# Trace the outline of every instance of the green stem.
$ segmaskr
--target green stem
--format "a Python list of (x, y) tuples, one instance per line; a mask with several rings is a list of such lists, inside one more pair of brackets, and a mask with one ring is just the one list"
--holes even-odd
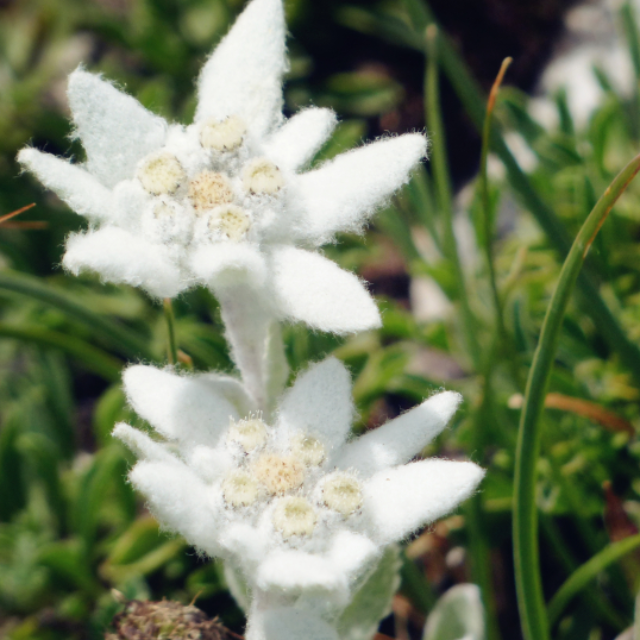
[(57, 349), (75, 358), (86, 366), (90, 370), (108, 380), (114, 382), (120, 380), (122, 365), (120, 361), (113, 357), (79, 339), (68, 336), (64, 334), (36, 327), (23, 326), (17, 327), (0, 323), (0, 337), (12, 338), (42, 346)]
[(458, 285), (458, 292), (466, 342), (473, 361), (474, 368), (478, 370), (480, 363), (480, 351), (477, 339), (477, 323), (474, 318), (469, 305), (464, 273), (458, 252), (453, 222), (454, 212), (452, 190), (449, 175), (444, 128), (441, 116), (438, 85), (439, 81), (438, 60), (439, 34), (434, 26), (427, 30), (426, 37), (429, 54), (426, 68), (425, 89), (427, 111), (426, 116), (428, 127), (434, 139), (431, 161), (434, 175), (437, 198), (444, 222), (443, 235), (443, 245), (445, 253), (453, 267)]
[(175, 332), (175, 316), (171, 299), (166, 297), (163, 301), (164, 316), (167, 324), (168, 344), (168, 360), (171, 365), (176, 365), (178, 362), (178, 353)]
[(554, 624), (559, 618), (568, 603), (594, 579), (603, 571), (627, 554), (640, 547), (640, 533), (611, 544), (577, 569), (564, 583), (556, 593), (549, 604), (548, 611), (550, 624)]
[(29, 275), (3, 270), (0, 274), (0, 290), (11, 291), (22, 294), (61, 310), (73, 319), (81, 322), (107, 339), (123, 354), (131, 358), (143, 358), (149, 360), (157, 360), (146, 342), (130, 331), (82, 305), (66, 292), (58, 291)]
[(607, 189), (587, 218), (579, 232), (564, 263), (557, 286), (547, 310), (528, 380), (521, 417), (516, 455), (514, 520), (513, 525), (516, 584), (524, 640), (548, 640), (549, 632), (541, 581), (538, 548), (538, 526), (536, 504), (536, 468), (540, 446), (540, 421), (550, 375), (565, 311), (579, 273), (591, 245), (614, 204), (640, 169), (640, 155), (624, 168)]

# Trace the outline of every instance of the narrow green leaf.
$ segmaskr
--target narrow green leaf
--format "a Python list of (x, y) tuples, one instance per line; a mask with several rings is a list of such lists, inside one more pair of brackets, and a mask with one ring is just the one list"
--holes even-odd
[(66, 292), (60, 291), (44, 284), (35, 277), (2, 269), (0, 276), (0, 290), (13, 291), (52, 306), (64, 312), (71, 318), (84, 324), (109, 341), (114, 348), (131, 358), (142, 358), (155, 361), (155, 356), (150, 350), (145, 341), (126, 328), (101, 315), (94, 312), (77, 301)]
[(549, 621), (552, 625), (557, 621), (569, 602), (603, 571), (629, 553), (640, 547), (640, 533), (611, 544), (580, 567), (566, 580), (556, 593), (550, 602), (548, 609)]
[(75, 358), (90, 370), (110, 381), (116, 381), (120, 379), (122, 364), (118, 359), (89, 344), (82, 340), (57, 332), (31, 326), (24, 326), (18, 327), (0, 323), (0, 337), (12, 338), (46, 347), (57, 349)]
[(536, 504), (536, 468), (540, 447), (540, 422), (550, 374), (555, 356), (564, 314), (579, 273), (591, 245), (614, 204), (640, 169), (640, 156), (636, 156), (620, 173), (605, 192), (587, 218), (577, 236), (562, 269), (557, 286), (547, 310), (538, 345), (530, 372), (521, 417), (516, 455), (515, 480), (515, 498), (513, 528), (516, 583), (523, 633), (526, 640), (545, 640), (550, 637), (542, 590), (538, 549), (538, 524)]

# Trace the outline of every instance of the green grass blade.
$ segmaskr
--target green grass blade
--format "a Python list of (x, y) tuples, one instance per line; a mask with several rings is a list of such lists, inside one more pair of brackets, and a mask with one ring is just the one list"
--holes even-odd
[(536, 468), (540, 445), (540, 421), (549, 378), (555, 355), (564, 314), (579, 273), (591, 245), (614, 204), (640, 169), (640, 156), (637, 156), (624, 168), (607, 189), (587, 218), (574, 242), (563, 266), (557, 286), (547, 310), (539, 342), (530, 371), (520, 423), (516, 455), (514, 521), (513, 525), (516, 583), (523, 633), (526, 640), (549, 640), (549, 631), (542, 590), (538, 551), (538, 527), (536, 503)]
[(168, 347), (167, 351), (169, 364), (174, 365), (178, 363), (178, 352), (175, 329), (175, 316), (171, 298), (165, 298), (163, 301), (163, 307), (167, 330)]
[(558, 619), (570, 601), (604, 570), (630, 552), (640, 547), (640, 533), (610, 545), (577, 569), (564, 583), (558, 590), (550, 602), (548, 608), (549, 622), (553, 625)]
[(58, 332), (31, 326), (24, 326), (18, 327), (0, 323), (0, 337), (11, 338), (45, 347), (59, 350), (71, 356), (80, 362), (88, 369), (110, 381), (120, 381), (122, 363), (116, 358), (81, 340)]
[[(505, 165), (510, 185), (526, 209), (531, 212), (564, 260), (572, 242), (567, 229), (537, 192), (529, 178), (522, 170), (495, 127), (491, 137), (491, 147)], [(595, 279), (584, 271), (578, 278), (578, 286), (585, 304), (584, 309), (591, 317), (598, 330), (638, 381), (640, 381), (640, 348), (628, 339), (620, 325), (601, 297)], [(482, 131), (486, 103), (481, 87), (471, 75), (466, 65), (446, 34), (439, 33), (439, 63), (478, 131)], [(422, 33), (429, 24), (436, 24), (432, 11), (424, 0), (405, 0), (405, 6), (416, 31)]]
[(443, 223), (443, 246), (445, 254), (453, 268), (456, 280), (465, 339), (475, 370), (479, 369), (481, 357), (477, 336), (477, 323), (469, 305), (465, 276), (459, 256), (454, 228), (454, 211), (452, 189), (447, 160), (445, 132), (440, 110), (439, 85), (439, 46), (440, 36), (435, 26), (428, 30), (426, 36), (429, 53), (425, 77), (425, 95), (426, 119), (432, 140), (431, 164), (433, 168), (435, 192)]
[(25, 274), (4, 270), (0, 274), (0, 290), (17, 292), (61, 310), (71, 318), (81, 322), (106, 339), (119, 351), (131, 358), (142, 358), (150, 360), (157, 360), (144, 340), (140, 338), (131, 331), (100, 315), (78, 302), (69, 294), (46, 285), (36, 278)]

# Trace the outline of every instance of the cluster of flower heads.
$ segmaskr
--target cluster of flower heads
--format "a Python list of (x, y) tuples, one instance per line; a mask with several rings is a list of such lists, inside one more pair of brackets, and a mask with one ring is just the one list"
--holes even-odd
[(88, 156), (85, 164), (75, 164), (29, 147), (21, 151), (18, 161), (90, 222), (90, 231), (70, 236), (62, 264), (75, 274), (82, 270), (96, 271), (106, 281), (139, 285), (155, 297), (172, 297), (197, 283), (216, 291), (241, 284), (250, 286), (262, 311), (277, 319), (300, 320), (318, 329), (344, 333), (378, 326), (378, 311), (361, 282), (313, 249), (333, 240), (337, 231), (359, 231), (374, 209), (406, 181), (412, 168), (426, 155), (426, 138), (419, 133), (387, 138), (342, 155), (314, 170), (303, 171), (336, 126), (335, 114), (329, 109), (307, 108), (285, 121), (282, 115), (282, 76), (286, 69), (285, 24), (281, 0), (253, 0), (204, 66), (198, 84), (198, 104), (193, 125), (169, 124), (100, 77), (78, 68), (70, 77), (68, 94), (76, 132)]
[(411, 169), (425, 156), (427, 144), (421, 133), (390, 137), (343, 154), (317, 168), (305, 170), (336, 125), (335, 115), (328, 109), (307, 108), (285, 121), (282, 115), (282, 77), (286, 69), (285, 28), (282, 0), (252, 0), (203, 68), (198, 85), (198, 104), (193, 125), (168, 124), (100, 77), (79, 69), (69, 77), (69, 99), (76, 131), (86, 151), (86, 163), (75, 164), (28, 147), (19, 154), (20, 162), (89, 222), (89, 229), (68, 238), (63, 264), (70, 271), (92, 270), (107, 281), (140, 286), (155, 297), (173, 297), (194, 284), (207, 286), (218, 296), (232, 352), (243, 381), (213, 373), (188, 375), (138, 364), (125, 370), (125, 391), (134, 410), (154, 427), (158, 438), (121, 423), (113, 432), (141, 457), (129, 475), (163, 526), (179, 533), (206, 555), (223, 558), (231, 578), (240, 580), (248, 596), (248, 637), (252, 640), (337, 640), (336, 620), (391, 545), (449, 511), (474, 491), (484, 472), (473, 463), (432, 460), (410, 462), (446, 425), (459, 403), (459, 395), (445, 391), (373, 432), (349, 441), (353, 412), (349, 372), (332, 357), (307, 369), (281, 397), (267, 384), (271, 326), (279, 320), (302, 321), (314, 328), (341, 334), (376, 327), (381, 323), (376, 305), (360, 280), (321, 255), (316, 248), (333, 240), (338, 231), (359, 231), (377, 206), (408, 180)]
[(474, 491), (484, 472), (473, 463), (433, 459), (410, 462), (448, 423), (460, 401), (458, 393), (442, 392), (389, 423), (354, 440), (348, 439), (354, 411), (349, 373), (339, 361), (331, 357), (303, 372), (281, 399), (272, 419), (267, 422), (257, 416), (241, 384), (213, 373), (186, 376), (144, 365), (131, 366), (124, 375), (125, 391), (135, 411), (150, 422), (166, 441), (160, 442), (123, 423), (113, 432), (142, 458), (130, 473), (133, 484), (147, 496), (151, 509), (165, 526), (178, 532), (207, 555), (222, 557), (241, 575), (252, 596), (250, 627), (253, 639), (265, 636), (261, 615), (286, 607), (303, 610), (310, 619), (333, 621), (353, 597), (353, 591), (388, 546), (448, 512)]

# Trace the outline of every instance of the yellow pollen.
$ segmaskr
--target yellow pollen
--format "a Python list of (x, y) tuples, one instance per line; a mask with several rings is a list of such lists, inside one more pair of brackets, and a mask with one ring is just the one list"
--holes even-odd
[(326, 506), (338, 512), (344, 516), (350, 515), (356, 511), (362, 506), (363, 498), (360, 484), (354, 476), (348, 473), (342, 472), (336, 472), (326, 478), (322, 488), (323, 500)]
[(205, 170), (194, 177), (189, 183), (188, 194), (197, 212), (201, 212), (212, 209), (219, 205), (231, 203), (233, 200), (233, 194), (229, 183), (227, 179), (223, 174), (207, 170)]
[(228, 476), (223, 483), (222, 487), (223, 497), (228, 504), (235, 507), (248, 506), (252, 504), (257, 500), (258, 494), (258, 484), (254, 478), (247, 473), (241, 472), (236, 472)]
[(319, 440), (311, 436), (299, 432), (293, 439), (291, 445), (293, 454), (304, 464), (308, 466), (318, 466), (325, 460), (325, 448)]
[(250, 219), (245, 210), (238, 206), (232, 204), (228, 204), (217, 208), (213, 213), (208, 226), (213, 229), (220, 229), (231, 241), (239, 241), (245, 236), (250, 227)]
[(202, 146), (207, 149), (212, 149), (221, 152), (233, 151), (241, 146), (246, 132), (246, 128), (242, 120), (237, 116), (230, 116), (221, 121), (212, 120), (207, 122), (202, 128), (200, 134), (200, 141)]
[(139, 166), (137, 172), (137, 176), (145, 190), (152, 195), (170, 194), (175, 192), (182, 182), (186, 179), (186, 175), (182, 166), (175, 156), (167, 152), (160, 152), (146, 157)]
[(273, 515), (273, 522), (276, 529), (282, 533), (283, 537), (288, 538), (297, 535), (311, 535), (315, 526), (317, 519), (316, 514), (312, 506), (305, 498), (292, 496), (288, 496), (279, 500), (276, 505)]
[(284, 185), (284, 179), (281, 172), (276, 165), (265, 158), (257, 158), (246, 164), (243, 170), (243, 184), (246, 190), (254, 194), (262, 194), (273, 195), (279, 191)]
[(243, 448), (245, 452), (251, 451), (261, 446), (266, 442), (267, 436), (267, 431), (266, 426), (262, 420), (258, 419), (249, 419), (232, 423), (228, 431), (227, 436), (230, 441), (238, 443)]
[(303, 464), (297, 460), (292, 456), (282, 456), (275, 454), (264, 454), (257, 459), (253, 466), (253, 472), (258, 479), (267, 489), (272, 494), (281, 494), (297, 488), (303, 483), (305, 474)]

